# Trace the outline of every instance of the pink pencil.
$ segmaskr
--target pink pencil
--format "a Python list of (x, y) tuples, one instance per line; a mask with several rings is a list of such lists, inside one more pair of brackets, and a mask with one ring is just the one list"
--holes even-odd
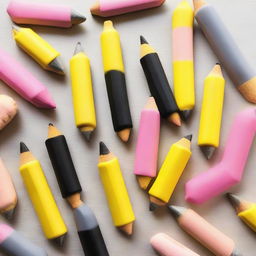
[(134, 174), (138, 176), (138, 180), (139, 184), (142, 189), (147, 189), (148, 186), (152, 178), (156, 176), (157, 167), (158, 151), (159, 140), (160, 126), (160, 114), (157, 107), (156, 103), (153, 97), (150, 97), (146, 105), (141, 114), (139, 130), (137, 144), (136, 148), (135, 161)]
[(48, 91), (44, 85), (40, 82), (28, 71), (20, 64), (14, 59), (5, 52), (0, 49), (0, 79), (6, 83), (10, 87), (14, 90), (21, 96), (36, 106), (40, 108), (46, 108), (51, 109), (56, 107), (56, 106)]
[(124, 14), (127, 13), (134, 12), (142, 10), (160, 6), (161, 5), (166, 1), (164, 0), (100, 0), (94, 4), (91, 8), (91, 14), (103, 17), (107, 17)]
[(12, 20), (13, 21), (18, 24), (29, 24), (49, 26), (60, 27), (66, 28), (70, 27), (74, 24), (79, 24), (85, 21), (86, 19), (84, 16), (67, 6), (61, 5), (40, 3), (33, 1), (28, 2), (19, 0), (12, 0), (8, 6), (7, 11)]
[(207, 171), (200, 174), (188, 182), (185, 187), (186, 193), (185, 197), (188, 202), (200, 204), (222, 193), (241, 181), (248, 156), (256, 131), (256, 108), (251, 108), (238, 113), (232, 125), (226, 145), (224, 153), (221, 161)]

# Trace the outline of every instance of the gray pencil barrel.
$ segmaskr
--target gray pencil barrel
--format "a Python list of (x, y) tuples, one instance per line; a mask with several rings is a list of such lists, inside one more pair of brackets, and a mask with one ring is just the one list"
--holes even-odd
[(199, 9), (195, 16), (198, 23), (204, 33), (212, 48), (215, 53), (228, 74), (235, 85), (238, 87), (255, 77), (256, 73), (255, 71), (248, 62), (240, 50), (232, 36), (218, 14), (215, 10), (212, 5), (206, 5)]
[(47, 256), (47, 254), (45, 250), (35, 245), (19, 233), (14, 230), (13, 231), (9, 237), (4, 240), (0, 245), (0, 249), (9, 256)]

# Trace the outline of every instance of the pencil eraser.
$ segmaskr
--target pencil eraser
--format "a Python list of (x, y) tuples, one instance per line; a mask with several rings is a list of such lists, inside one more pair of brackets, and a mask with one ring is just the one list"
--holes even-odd
[(0, 130), (1, 130), (9, 123), (10, 123), (16, 114), (18, 109), (17, 106), (16, 102), (10, 97), (6, 95), (0, 95)]
[(167, 235), (163, 233), (158, 233), (152, 237), (150, 242), (151, 242), (152, 247), (162, 256), (199, 256), (199, 255), (175, 240)]

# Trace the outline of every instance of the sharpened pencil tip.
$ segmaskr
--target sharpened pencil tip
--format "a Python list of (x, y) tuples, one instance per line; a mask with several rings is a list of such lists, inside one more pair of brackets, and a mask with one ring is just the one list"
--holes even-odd
[(81, 42), (78, 42), (76, 45), (74, 52), (73, 56), (74, 55), (75, 55), (81, 52), (83, 52), (83, 48)]
[(29, 150), (27, 146), (26, 146), (24, 142), (20, 142), (20, 153), (28, 152)]
[(185, 209), (184, 207), (176, 206), (172, 205), (168, 205), (168, 209), (169, 209), (171, 213), (174, 217), (175, 218), (177, 219), (178, 218), (181, 216)]
[(84, 23), (82, 22), (86, 21), (86, 17), (78, 12), (73, 10), (72, 11), (71, 16), (71, 20), (72, 24), (76, 25), (79, 24)]
[(215, 147), (211, 146), (200, 146), (200, 148), (202, 152), (206, 158), (207, 160), (211, 159), (211, 158), (213, 155), (215, 151)]
[(83, 131), (82, 133), (88, 142), (89, 141), (90, 141), (93, 131)]
[(3, 215), (7, 220), (11, 220), (13, 217), (15, 212), (15, 208), (13, 209), (3, 213)]
[(192, 141), (193, 135), (191, 133), (190, 135), (184, 136), (184, 138), (189, 139), (187, 140)]
[(156, 209), (160, 207), (156, 204), (151, 202), (149, 206), (149, 210), (152, 212), (156, 210)]
[(49, 123), (48, 126), (54, 126), (53, 123)]
[(240, 203), (241, 201), (239, 197), (231, 193), (226, 193), (226, 196), (229, 201), (234, 208), (236, 208), (240, 206)]
[(101, 141), (99, 145), (100, 147), (100, 155), (106, 155), (110, 153), (110, 152), (106, 145)]
[(148, 44), (148, 43), (145, 38), (141, 35), (140, 38), (140, 43), (143, 44)]
[(59, 246), (62, 247), (64, 243), (65, 237), (67, 235), (63, 235), (55, 239), (54, 238), (54, 242)]
[(51, 71), (61, 75), (65, 75), (64, 69), (60, 59), (59, 56), (57, 57), (52, 61), (48, 64), (49, 71), (50, 69)]
[(183, 119), (183, 120), (187, 120), (191, 115), (193, 111), (191, 110), (183, 110), (185, 111), (181, 111), (181, 115)]

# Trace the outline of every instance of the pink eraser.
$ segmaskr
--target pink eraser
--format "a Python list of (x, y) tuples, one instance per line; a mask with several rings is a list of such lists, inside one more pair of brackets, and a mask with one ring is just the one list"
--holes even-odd
[(0, 79), (3, 81), (24, 98), (36, 106), (40, 108), (55, 108), (56, 106), (53, 100), (45, 86), (40, 82), (26, 69), (13, 58), (7, 54), (7, 53), (0, 49)]
[(72, 24), (78, 24), (85, 21), (85, 17), (77, 12), (76, 12), (67, 6), (53, 4), (33, 2), (29, 2), (18, 0), (12, 0), (9, 4), (7, 10), (8, 14), (15, 23), (22, 24), (28, 24), (50, 26), (67, 28), (72, 26)]
[(1, 95), (0, 93), (0, 130), (2, 130), (7, 124), (11, 122), (11, 121), (17, 113), (17, 109), (18, 110), (16, 102), (10, 97), (6, 95)]
[(127, 13), (138, 11), (151, 8), (157, 7), (161, 5), (166, 1), (164, 0), (99, 0), (91, 9), (91, 14), (103, 17), (107, 17), (124, 14)]
[(180, 243), (175, 240), (167, 235), (163, 233), (158, 233), (151, 238), (151, 244), (154, 249), (162, 256), (200, 256), (200, 255), (194, 252)]
[(148, 102), (145, 108), (142, 112), (141, 115), (139, 128), (137, 144), (136, 148), (135, 161), (134, 174), (143, 176), (152, 177), (156, 177), (158, 154), (159, 137), (160, 129), (160, 114), (157, 108), (154, 98), (150, 97)]
[(207, 171), (200, 174), (188, 182), (185, 187), (185, 197), (188, 202), (195, 203), (202, 203), (222, 193), (234, 185), (240, 182), (244, 171), (251, 145), (253, 141), (256, 130), (256, 108), (251, 108), (243, 111), (237, 114), (231, 128), (226, 144), (223, 156), (221, 161)]
[(13, 184), (11, 177), (3, 162), (0, 157), (0, 213), (5, 212), (9, 210), (14, 209), (17, 203), (17, 196), (16, 191)]
[(3, 223), (0, 223), (0, 244), (2, 244), (11, 234), (12, 233), (14, 232), (14, 229), (8, 225)]

